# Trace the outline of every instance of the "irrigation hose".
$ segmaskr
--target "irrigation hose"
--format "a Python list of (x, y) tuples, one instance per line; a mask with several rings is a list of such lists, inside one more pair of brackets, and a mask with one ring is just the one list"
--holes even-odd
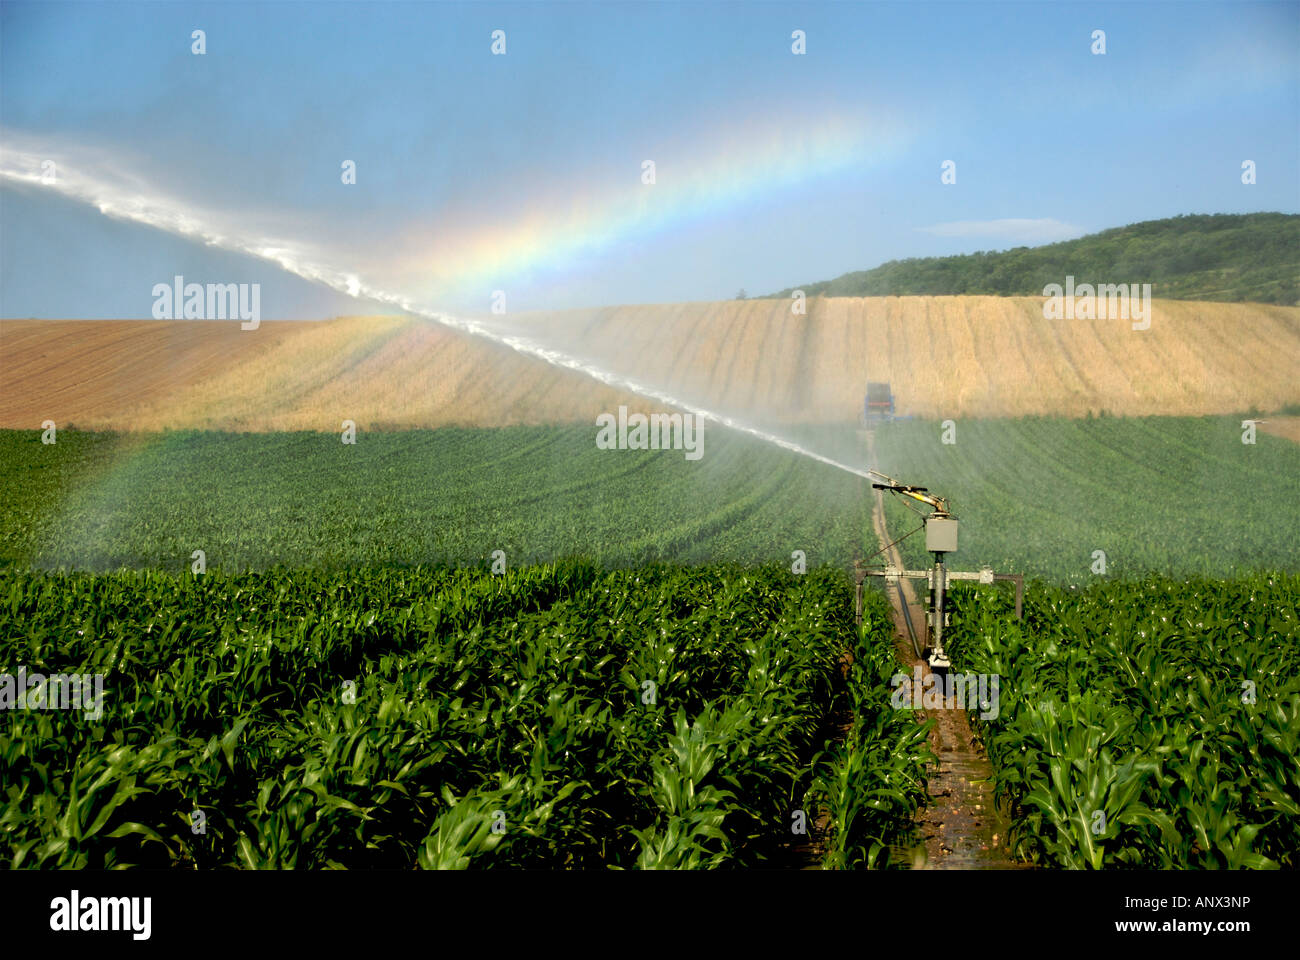
[(912, 647), (918, 660), (924, 660), (923, 650), (919, 644), (917, 634), (911, 617), (908, 601), (902, 587), (902, 582), (901, 578), (895, 582), (900, 604), (908, 631)]

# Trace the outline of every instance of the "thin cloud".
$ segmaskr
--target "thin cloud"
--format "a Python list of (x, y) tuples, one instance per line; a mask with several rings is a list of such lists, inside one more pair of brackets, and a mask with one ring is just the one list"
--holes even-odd
[(1006, 219), (958, 221), (917, 228), (918, 232), (944, 237), (969, 238), (991, 238), (1019, 245), (1029, 245), (1049, 243), (1076, 238), (1084, 235), (1085, 230), (1075, 225), (1050, 218), (1035, 219), (1005, 218)]

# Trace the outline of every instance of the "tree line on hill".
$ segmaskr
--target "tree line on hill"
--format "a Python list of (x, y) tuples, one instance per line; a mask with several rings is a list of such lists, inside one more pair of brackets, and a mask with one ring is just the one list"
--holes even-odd
[(1078, 282), (1151, 283), (1156, 298), (1300, 305), (1300, 215), (1257, 213), (1240, 215), (1186, 215), (1134, 224), (1048, 245), (943, 257), (912, 258), (891, 261), (872, 269), (848, 273), (834, 279), (789, 288), (770, 296), (787, 298), (798, 288), (808, 296), (970, 295), (1041, 296), (1044, 287), (1073, 275)]

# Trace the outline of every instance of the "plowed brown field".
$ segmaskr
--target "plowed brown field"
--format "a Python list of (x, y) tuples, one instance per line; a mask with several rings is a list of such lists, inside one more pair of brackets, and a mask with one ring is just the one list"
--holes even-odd
[[(1044, 320), (1040, 298), (968, 297), (814, 298), (806, 316), (793, 316), (786, 301), (762, 300), (617, 307), (522, 315), (516, 319), (536, 340), (597, 361), (603, 367), (721, 411), (765, 421), (803, 423), (852, 420), (858, 413), (867, 380), (891, 381), (900, 413), (931, 417), (1081, 416), (1102, 410), (1125, 415), (1188, 415), (1277, 410), (1300, 401), (1300, 307), (1155, 300), (1150, 330), (1134, 331), (1127, 320)], [(418, 320), (378, 316), (313, 323), (263, 323), (257, 331), (242, 331), (235, 322), (0, 321), (0, 426), (34, 428), (44, 419), (85, 428), (151, 429), (197, 427), (245, 430), (334, 429), (346, 418), (364, 427), (468, 425), (586, 421), (623, 403), (647, 411), (658, 406), (497, 345)]]

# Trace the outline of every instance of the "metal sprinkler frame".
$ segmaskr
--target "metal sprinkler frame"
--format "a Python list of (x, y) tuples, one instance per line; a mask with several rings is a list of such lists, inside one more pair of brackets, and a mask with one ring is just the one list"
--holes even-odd
[[(896, 587), (914, 651), (918, 659), (927, 660), (931, 670), (947, 670), (952, 666), (943, 646), (943, 633), (950, 620), (945, 601), (951, 581), (972, 581), (989, 584), (999, 581), (1015, 582), (1015, 611), (1017, 620), (1022, 619), (1023, 601), (1023, 574), (996, 573), (990, 568), (973, 571), (949, 571), (944, 556), (957, 551), (958, 537), (958, 519), (949, 512), (946, 499), (929, 494), (927, 488), (902, 483), (875, 470), (867, 470), (877, 481), (873, 481), (872, 487), (913, 499), (931, 507), (933, 512), (923, 517), (927, 551), (935, 558), (929, 570), (906, 570), (890, 564), (868, 566), (855, 559), (854, 572), (856, 589), (855, 620), (860, 627), (862, 619), (864, 582), (867, 576), (883, 576), (887, 588), (891, 583)], [(901, 584), (903, 578), (928, 581), (927, 643), (919, 643)], [(882, 548), (879, 555), (922, 528), (918, 528)]]

